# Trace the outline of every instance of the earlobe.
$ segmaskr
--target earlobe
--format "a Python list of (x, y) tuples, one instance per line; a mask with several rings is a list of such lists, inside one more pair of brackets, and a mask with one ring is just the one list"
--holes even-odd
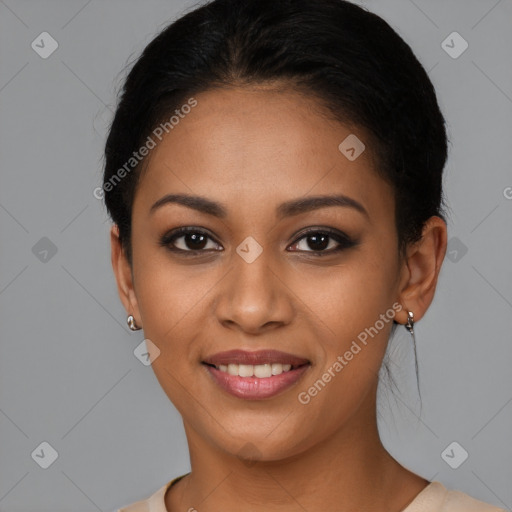
[(128, 315), (132, 315), (136, 325), (141, 325), (139, 308), (136, 298), (133, 284), (132, 269), (126, 257), (119, 236), (119, 231), (118, 227), (115, 223), (111, 229), (110, 233), (111, 247), (111, 261), (117, 285), (118, 293)]
[(414, 322), (422, 318), (433, 300), (439, 274), (446, 251), (447, 239), (447, 230), (445, 221), (437, 216), (432, 216), (427, 220), (422, 233), (422, 239), (408, 247), (399, 292), (399, 301), (403, 306), (403, 310), (396, 314), (396, 321), (403, 324), (407, 323), (408, 311), (414, 312)]

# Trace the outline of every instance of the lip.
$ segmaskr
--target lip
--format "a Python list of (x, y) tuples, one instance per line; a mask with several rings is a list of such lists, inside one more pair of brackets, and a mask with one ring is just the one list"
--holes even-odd
[[(295, 384), (308, 369), (311, 365), (309, 360), (296, 355), (269, 349), (256, 351), (233, 350), (217, 353), (204, 359), (202, 363), (215, 383), (222, 389), (233, 396), (249, 400), (260, 400), (272, 397), (284, 391)], [(220, 365), (238, 364), (255, 365), (261, 365), (268, 363), (290, 364), (293, 368), (281, 374), (263, 378), (233, 376), (217, 368)]]
[(296, 383), (308, 369), (311, 365), (307, 363), (299, 367), (280, 374), (265, 378), (233, 376), (212, 366), (208, 366), (203, 363), (215, 382), (224, 390), (235, 397), (250, 400), (260, 400), (272, 397), (284, 391)]
[(217, 353), (204, 359), (203, 362), (209, 364), (217, 366), (221, 365), (236, 364), (259, 365), (269, 363), (291, 364), (293, 366), (300, 366), (308, 363), (311, 361), (292, 354), (270, 349), (266, 350), (252, 351), (246, 351), (238, 349)]

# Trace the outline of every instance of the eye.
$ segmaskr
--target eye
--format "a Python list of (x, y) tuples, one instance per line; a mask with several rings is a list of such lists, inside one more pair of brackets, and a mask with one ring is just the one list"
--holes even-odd
[[(165, 247), (174, 252), (189, 252), (193, 253), (204, 252), (208, 250), (220, 250), (215, 248), (217, 244), (205, 231), (192, 227), (186, 227), (184, 228), (180, 228), (164, 235), (160, 241), (160, 245)], [(214, 242), (213, 247), (208, 247), (208, 240)]]
[[(357, 242), (353, 240), (342, 232), (328, 228), (314, 228), (302, 233), (301, 235), (290, 247), (294, 248), (300, 252), (309, 252), (319, 256), (327, 254), (331, 254), (357, 245)], [(183, 227), (170, 232), (163, 236), (160, 241), (160, 245), (175, 253), (189, 253), (196, 254), (214, 251), (221, 251), (224, 249), (219, 249), (220, 245), (205, 231), (201, 229), (193, 227)], [(311, 250), (307, 249), (308, 245)]]
[[(313, 228), (302, 234), (290, 247), (297, 247), (299, 251), (310, 252), (318, 255), (331, 254), (355, 246), (356, 242), (346, 235), (338, 231), (333, 230), (329, 228)], [(312, 250), (307, 250), (308, 245)]]

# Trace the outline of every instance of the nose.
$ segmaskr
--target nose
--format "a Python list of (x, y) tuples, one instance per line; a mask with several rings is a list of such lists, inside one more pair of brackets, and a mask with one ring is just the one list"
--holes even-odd
[(249, 263), (236, 253), (233, 254), (230, 270), (221, 282), (216, 303), (216, 314), (219, 321), (223, 326), (252, 334), (257, 334), (289, 324), (294, 316), (293, 294), (286, 282), (286, 277), (277, 263), (270, 261), (268, 254), (270, 250), (264, 249), (257, 259)]

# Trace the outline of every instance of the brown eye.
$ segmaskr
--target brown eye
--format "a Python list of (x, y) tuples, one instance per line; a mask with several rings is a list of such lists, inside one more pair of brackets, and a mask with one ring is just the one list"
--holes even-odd
[[(169, 250), (177, 252), (205, 252), (211, 250), (219, 250), (214, 247), (218, 244), (205, 232), (196, 228), (181, 228), (164, 236), (160, 241), (160, 245), (167, 247)], [(214, 246), (208, 246), (210, 240), (213, 242)]]
[(292, 244), (292, 247), (296, 247), (298, 251), (311, 252), (321, 254), (328, 254), (336, 252), (355, 246), (356, 242), (340, 232), (324, 229), (323, 230), (315, 229), (302, 234), (303, 235)]

